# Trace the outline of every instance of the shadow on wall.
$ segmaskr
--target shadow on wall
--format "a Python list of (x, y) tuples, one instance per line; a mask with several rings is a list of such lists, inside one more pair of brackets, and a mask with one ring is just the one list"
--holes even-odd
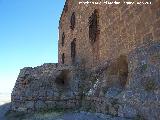
[[(123, 88), (124, 88), (127, 82), (128, 76), (128, 63), (127, 56), (125, 55), (121, 55), (113, 62), (112, 62), (106, 71), (106, 75), (109, 77), (108, 80), (108, 84), (110, 84), (110, 86), (115, 86), (112, 84), (116, 83), (120, 83), (118, 84)], [(113, 82), (115, 81), (113, 80), (111, 80), (115, 78), (115, 75), (118, 81)]]
[(68, 86), (69, 85), (69, 81), (71, 78), (71, 72), (70, 71), (65, 69), (66, 70), (62, 70), (59, 75), (58, 74), (55, 80), (55, 83), (60, 87), (64, 87), (64, 88)]

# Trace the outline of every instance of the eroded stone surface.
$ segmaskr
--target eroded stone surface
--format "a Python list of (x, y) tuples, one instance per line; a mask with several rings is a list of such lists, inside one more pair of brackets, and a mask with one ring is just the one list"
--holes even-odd
[[(43, 109), (58, 107), (71, 108), (77, 107), (75, 106), (78, 105), (79, 99), (77, 99), (79, 94), (79, 80), (78, 76), (76, 76), (77, 80), (73, 80), (76, 70), (71, 66), (58, 66), (58, 64), (44, 64), (44, 65), (33, 68), (25, 68), (21, 70), (19, 75), (12, 93), (12, 109), (22, 111), (31, 110), (33, 111)], [(50, 107), (48, 100), (49, 102), (50, 100), (51, 106)], [(61, 74), (65, 74), (64, 76)]]
[[(152, 5), (129, 5), (121, 4), (116, 6), (114, 5), (94, 5), (89, 7), (86, 5), (78, 4), (79, 0), (74, 1), (70, 0), (67, 0), (60, 19), (59, 32), (60, 39), (58, 44), (59, 48), (58, 64), (46, 64), (34, 68), (28, 67), (21, 70), (12, 93), (12, 110), (27, 111), (35, 111), (42, 108), (50, 108), (54, 107), (63, 108), (75, 108), (81, 106), (81, 109), (108, 114), (114, 116), (134, 118), (139, 119), (158, 120), (160, 115), (160, 45), (159, 41), (160, 37), (159, 31), (160, 25), (160, 21), (158, 16), (160, 3), (159, 0), (152, 1)], [(98, 26), (96, 26), (97, 34), (98, 38), (93, 41), (89, 41), (90, 26), (92, 15), (96, 9), (96, 19), (98, 19)], [(71, 31), (70, 26), (70, 18), (74, 11), (75, 13), (75, 26)], [(63, 46), (61, 41), (62, 33), (65, 34), (65, 40), (63, 36)], [(75, 46), (70, 44), (74, 42)]]
[[(77, 66), (71, 66), (55, 64), (45, 64), (41, 66), (34, 68), (26, 68), (22, 69), (17, 80), (14, 88), (12, 94), (12, 110), (23, 111), (36, 111), (42, 109), (62, 108), (65, 109), (71, 108), (73, 109), (81, 107), (82, 110), (101, 113), (105, 114), (109, 114), (116, 117), (129, 118), (141, 118), (151, 120), (155, 120), (159, 119), (160, 111), (160, 84), (159, 77), (160, 67), (158, 66), (159, 62), (157, 59), (159, 59), (160, 45), (159, 43), (155, 43), (149, 46), (142, 46), (138, 48), (131, 52), (128, 56), (127, 62), (128, 69), (121, 67), (120, 60), (120, 56), (115, 60), (111, 61), (106, 67), (97, 66), (97, 70), (93, 69), (83, 69), (81, 65)], [(154, 61), (151, 62), (152, 58)]]

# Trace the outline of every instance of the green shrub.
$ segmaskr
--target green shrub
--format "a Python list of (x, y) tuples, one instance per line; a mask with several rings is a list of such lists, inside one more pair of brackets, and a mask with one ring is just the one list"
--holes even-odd
[(108, 89), (108, 87), (106, 86), (104, 87), (102, 87), (102, 91), (104, 94), (107, 93)]
[(143, 64), (141, 67), (141, 73), (145, 72), (147, 70), (148, 66), (147, 64)]
[(147, 91), (151, 91), (156, 89), (156, 84), (154, 80), (153, 79), (149, 79), (149, 81), (148, 79), (144, 86), (145, 90)]
[(118, 99), (113, 99), (111, 102), (112, 106), (118, 105), (119, 104)]

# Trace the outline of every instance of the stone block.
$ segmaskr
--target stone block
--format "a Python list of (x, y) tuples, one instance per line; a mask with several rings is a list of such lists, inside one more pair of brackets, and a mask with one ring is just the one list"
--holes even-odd
[(17, 111), (22, 112), (26, 112), (27, 110), (27, 108), (25, 107), (20, 107), (16, 108)]
[(44, 101), (39, 100), (35, 102), (35, 109), (38, 110), (47, 108), (47, 106)]
[(117, 116), (118, 115), (118, 111), (117, 108), (112, 107), (114, 106), (109, 106), (109, 114), (114, 115), (112, 116)]
[(46, 104), (48, 109), (51, 109), (56, 107), (56, 102), (54, 101), (45, 101), (45, 105)]
[(138, 112), (139, 111), (137, 111), (132, 107), (129, 105), (125, 104), (121, 106), (120, 106), (118, 110), (118, 116), (122, 117), (131, 118), (135, 118), (137, 116)]
[(30, 109), (34, 109), (34, 101), (25, 101), (25, 105), (27, 109), (29, 108)]

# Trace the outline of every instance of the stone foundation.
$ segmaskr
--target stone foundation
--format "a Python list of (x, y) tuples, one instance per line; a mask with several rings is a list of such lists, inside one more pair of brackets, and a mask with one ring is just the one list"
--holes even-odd
[(113, 60), (108, 60), (105, 64), (92, 69), (87, 69), (82, 65), (72, 66), (56, 64), (45, 64), (41, 66), (34, 68), (25, 68), (21, 70), (12, 93), (12, 110), (19, 111), (32, 112), (37, 111), (43, 109), (53, 109), (57, 108), (68, 109), (78, 109), (80, 108), (87, 111), (98, 112), (114, 116), (118, 116), (128, 118), (142, 118), (148, 120), (158, 120), (160, 115), (160, 49), (160, 43), (154, 43), (151, 45), (147, 45), (141, 46), (133, 51), (127, 56), (122, 55)]

